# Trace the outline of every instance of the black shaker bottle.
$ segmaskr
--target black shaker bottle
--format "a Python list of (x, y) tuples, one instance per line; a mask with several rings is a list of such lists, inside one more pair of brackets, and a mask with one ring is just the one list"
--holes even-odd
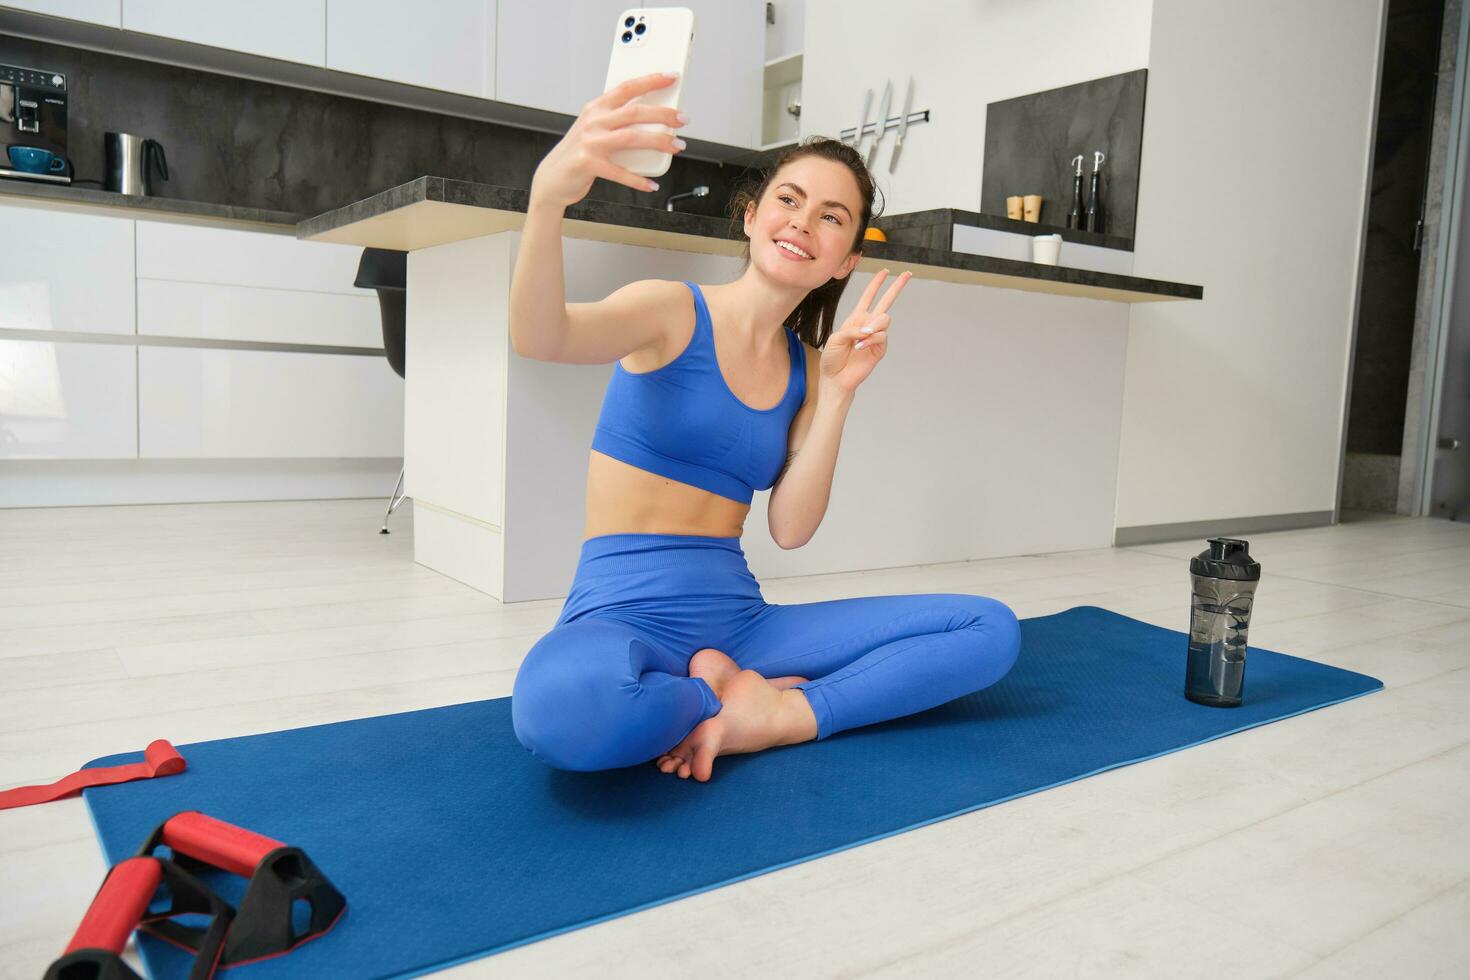
[(1232, 707), (1241, 705), (1249, 619), (1261, 566), (1250, 558), (1247, 541), (1223, 537), (1208, 539), (1209, 548), (1191, 559), (1192, 600), (1185, 687), (1185, 696), (1192, 701), (1209, 706)]

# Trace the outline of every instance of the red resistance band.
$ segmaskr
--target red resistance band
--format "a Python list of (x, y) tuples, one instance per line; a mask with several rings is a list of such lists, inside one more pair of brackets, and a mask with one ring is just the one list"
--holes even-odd
[(185, 770), (187, 763), (168, 740), (158, 739), (149, 744), (145, 750), (145, 761), (111, 767), (83, 769), (49, 785), (20, 787), (0, 792), (0, 810), (42, 803), (79, 794), (84, 788), (176, 774)]

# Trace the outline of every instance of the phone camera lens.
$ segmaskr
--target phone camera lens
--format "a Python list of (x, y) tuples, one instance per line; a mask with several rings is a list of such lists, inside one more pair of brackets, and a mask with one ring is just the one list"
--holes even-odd
[(626, 43), (630, 41), (632, 37), (631, 32), (624, 31), (621, 40)]
[(642, 35), (646, 30), (646, 25), (639, 23), (634, 30), (636, 34)]
[(632, 27), (634, 23), (634, 19), (631, 15), (625, 18), (624, 25), (626, 27)]

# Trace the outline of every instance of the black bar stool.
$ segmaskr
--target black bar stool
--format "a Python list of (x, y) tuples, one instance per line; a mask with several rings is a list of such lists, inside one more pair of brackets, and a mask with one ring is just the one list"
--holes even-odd
[[(383, 343), (389, 365), (401, 378), (405, 377), (406, 266), (407, 252), (368, 247), (364, 249), (353, 286), (377, 290), (381, 314)], [(403, 489), (405, 467), (401, 470), (390, 499), (380, 534), (388, 534), (388, 520), (404, 498)]]

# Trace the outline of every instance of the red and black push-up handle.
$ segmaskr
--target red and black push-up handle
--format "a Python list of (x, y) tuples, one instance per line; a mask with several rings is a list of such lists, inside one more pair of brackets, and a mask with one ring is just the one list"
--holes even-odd
[[(208, 980), (217, 968), (234, 911), (186, 871), (169, 861), (148, 857), (135, 857), (123, 861), (110, 869), (62, 957), (53, 963), (45, 975), (45, 980), (140, 980), (120, 956), (134, 928), (147, 928), (151, 919), (193, 913), (211, 916), (208, 928), (196, 931), (195, 960), (188, 980)], [(161, 886), (166, 887), (171, 907), (157, 914), (148, 911)]]
[[(345, 899), (300, 849), (194, 811), (182, 811), (162, 823), (152, 833), (137, 856), (118, 863), (109, 872), (65, 952), (46, 972), (44, 980), (139, 980), (120, 955), (135, 928), (196, 954), (188, 980), (207, 980), (218, 970), (284, 954), (331, 929), (346, 909)], [(238, 910), (233, 908), (190, 872), (204, 868), (221, 870), (249, 879)], [(173, 920), (190, 913), (210, 916), (207, 927), (192, 928)], [(292, 918), (296, 903), (303, 901), (309, 906), (310, 918), (300, 929)], [(161, 887), (166, 889), (170, 907), (157, 913), (149, 910)], [(170, 857), (155, 857), (158, 848), (169, 848)]]
[[(161, 846), (172, 851), (172, 860), (184, 869), (215, 868), (247, 878), (249, 883), (226, 935), (219, 967), (224, 968), (284, 954), (331, 929), (346, 909), (345, 899), (302, 850), (193, 810), (178, 813), (158, 826), (138, 853), (147, 858)], [(142, 930), (200, 954), (210, 938), (206, 930), (192, 929), (172, 920), (151, 918), (140, 925)], [(299, 930), (293, 920), (293, 906), (304, 900), (310, 909), (309, 921)]]

